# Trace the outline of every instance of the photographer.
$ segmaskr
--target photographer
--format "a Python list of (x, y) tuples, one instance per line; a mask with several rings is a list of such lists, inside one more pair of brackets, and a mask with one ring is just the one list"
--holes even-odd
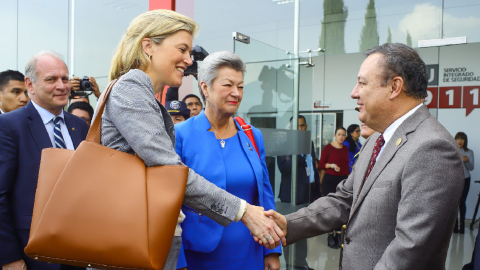
[[(85, 101), (88, 103), (90, 102), (85, 100), (82, 98), (86, 98), (88, 100), (89, 91), (93, 93), (97, 99), (100, 97), (101, 93), (94, 77), (88, 77), (86, 76), (81, 79), (78, 77), (74, 77), (70, 80), (71, 92), (70, 103), (80, 101)], [(79, 91), (83, 91), (82, 95), (77, 95), (78, 90)]]

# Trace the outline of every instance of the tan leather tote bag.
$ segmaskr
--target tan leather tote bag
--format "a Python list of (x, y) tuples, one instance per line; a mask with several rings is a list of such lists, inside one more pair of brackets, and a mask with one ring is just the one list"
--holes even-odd
[(42, 153), (29, 241), (25, 249), (26, 254), (36, 260), (48, 262), (107, 269), (163, 269), (170, 249), (186, 186), (188, 174), (188, 168), (184, 166), (168, 166), (146, 167), (143, 161), (138, 157), (100, 145), (101, 119), (106, 101), (114, 83), (111, 83), (101, 99), (96, 117), (86, 139), (75, 151), (55, 148), (44, 149)]

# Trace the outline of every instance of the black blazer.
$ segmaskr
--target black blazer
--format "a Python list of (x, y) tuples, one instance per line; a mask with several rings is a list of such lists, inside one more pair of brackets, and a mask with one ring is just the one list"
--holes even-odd
[[(27, 243), (28, 239), (32, 216), (40, 162), (41, 152), (43, 148), (51, 148), (52, 144), (44, 124), (39, 114), (30, 101), (26, 106), (0, 116), (0, 237), (0, 265), (22, 259), (26, 260), (28, 269), (59, 269), (60, 265), (36, 262), (26, 257), (23, 250)], [(88, 132), (88, 127), (85, 121), (67, 112), (64, 112), (65, 122), (75, 148), (85, 139)]]
[[(306, 169), (307, 164), (305, 158), (301, 155), (297, 155), (297, 176), (296, 199), (296, 205), (300, 204), (309, 203), (320, 197), (320, 180), (318, 170), (316, 166), (316, 158), (313, 143), (312, 141), (311, 148), (312, 164), (315, 182), (310, 186), (309, 176), (307, 176)], [(291, 182), (292, 156), (277, 156), (277, 165), (282, 175), (281, 178), (279, 197), (282, 202), (291, 202)]]

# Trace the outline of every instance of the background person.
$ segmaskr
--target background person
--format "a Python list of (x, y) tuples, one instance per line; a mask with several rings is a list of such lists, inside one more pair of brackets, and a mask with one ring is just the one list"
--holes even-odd
[(367, 139), (376, 132), (376, 131), (370, 128), (364, 123), (362, 121), (361, 125), (361, 129), (360, 134), (364, 139)]
[[(78, 91), (85, 91), (82, 89), (80, 89), (80, 78), (78, 77), (73, 77), (70, 82), (72, 92), (75, 93)], [(94, 77), (89, 77), (89, 82), (91, 83), (92, 87), (92, 92), (97, 99), (100, 97), (101, 93)], [(88, 93), (86, 96), (88, 100)]]
[[(181, 86), (183, 73), (192, 62), (190, 55), (193, 36), (198, 32), (198, 25), (187, 17), (170, 10), (153, 10), (137, 16), (127, 29), (112, 60), (109, 79), (113, 80), (118, 78), (106, 103), (101, 125), (102, 133), (101, 144), (131, 154), (137, 154), (144, 162), (147, 167), (163, 165), (183, 165), (182, 161), (175, 151), (175, 131), (172, 119), (163, 105), (155, 98), (155, 94), (162, 93), (165, 86)], [(224, 226), (240, 219), (258, 238), (263, 238), (269, 248), (277, 247), (281, 238), (285, 242), (283, 233), (271, 219), (264, 216), (262, 208), (251, 205), (211, 183), (198, 174), (194, 170), (190, 169), (183, 203)], [(165, 269), (175, 269), (181, 242), (181, 228), (177, 225)], [(183, 220), (179, 212), (179, 223)], [(210, 168), (215, 167), (209, 164)]]
[(360, 150), (362, 146), (359, 140), (360, 134), (361, 133), (359, 125), (355, 124), (351, 124), (347, 129), (347, 135), (346, 140), (342, 143), (346, 146), (347, 146), (349, 157), (349, 168), (350, 172), (351, 172), (353, 164), (354, 164), (358, 153)]
[(2, 269), (54, 270), (65, 269), (82, 269), (77, 267), (36, 261), (25, 254), (24, 249), (27, 244), (29, 236), (42, 149), (54, 147), (74, 150), (86, 137), (88, 130), (87, 124), (82, 120), (62, 110), (67, 104), (70, 91), (67, 66), (56, 52), (40, 52), (28, 61), (25, 68), (25, 84), (32, 100), (26, 106), (8, 113), (0, 115), (0, 262)]
[(184, 102), (183, 102), (175, 100), (171, 101), (167, 101), (165, 105), (171, 117), (174, 124), (177, 124), (182, 122), (186, 120), (190, 117), (190, 110), (189, 110)]
[(197, 115), (202, 111), (203, 107), (202, 103), (199, 97), (193, 94), (188, 94), (181, 100), (186, 103), (188, 109), (190, 109), (191, 113), (190, 117), (191, 116), (192, 117)]
[[(297, 155), (296, 205), (310, 203), (321, 196), (320, 191), (320, 179), (318, 171), (318, 164), (315, 153), (313, 142), (311, 142), (311, 150), (310, 154), (302, 155)], [(278, 168), (281, 173), (281, 179), (279, 197), (282, 202), (291, 203), (292, 160), (292, 156), (277, 156), (277, 162)], [(289, 256), (290, 250), (289, 246), (283, 247), (285, 261), (287, 265), (287, 269), (309, 269), (308, 264), (306, 259), (308, 251), (307, 240), (305, 239), (297, 242), (295, 248), (294, 262), (291, 262)], [(298, 130), (307, 130), (308, 126), (303, 115), (298, 115)], [(292, 123), (293, 117), (290, 117), (290, 129)]]
[(460, 149), (463, 163), (463, 167), (465, 176), (465, 180), (462, 195), (460, 201), (459, 207), (460, 217), (460, 224), (458, 224), (458, 219), (456, 219), (453, 232), (456, 233), (464, 234), (465, 228), (466, 199), (467, 199), (469, 189), (470, 185), (471, 176), (470, 171), (473, 171), (474, 167), (474, 154), (472, 150), (467, 147), (468, 143), (467, 135), (463, 132), (459, 132), (455, 135), (455, 139)]
[(24, 80), (24, 75), (18, 71), (11, 70), (7, 70), (0, 73), (0, 114), (6, 113), (17, 109), (22, 107), (26, 105), (30, 100), (26, 86)]
[[(211, 181), (217, 186), (245, 200), (250, 204), (258, 205), (267, 209), (275, 209), (274, 197), (265, 160), (265, 151), (262, 134), (258, 129), (252, 127), (255, 139), (261, 158), (238, 122), (232, 118), (240, 105), (243, 97), (243, 79), (245, 71), (245, 63), (236, 55), (229, 52), (217, 52), (211, 54), (204, 59), (199, 71), (198, 75), (201, 92), (207, 106), (199, 115), (181, 124), (176, 127), (176, 151), (186, 165)], [(248, 229), (240, 224), (232, 224), (225, 228), (210, 219), (200, 214), (189, 206), (181, 208), (187, 217), (182, 224), (183, 232), (182, 236), (188, 270), (203, 269), (280, 269), (279, 256), (281, 252), (281, 247), (269, 250), (256, 243), (252, 238)]]
[[(342, 127), (338, 127), (335, 131), (335, 140), (331, 143), (325, 146), (322, 150), (318, 168), (324, 170), (324, 175), (320, 177), (320, 181), (322, 190), (322, 195), (326, 196), (331, 193), (335, 193), (337, 185), (342, 181), (347, 178), (350, 172), (349, 169), (349, 163), (348, 148), (342, 144), (346, 138), (346, 130)], [(336, 232), (334, 237), (334, 231), (330, 232), (327, 239), (328, 245), (331, 248), (338, 248), (341, 244), (341, 228), (335, 228)]]
[(86, 122), (89, 127), (91, 126), (91, 122), (93, 118), (94, 110), (90, 104), (85, 102), (74, 102), (73, 104), (72, 102), (68, 108), (68, 112), (86, 121)]

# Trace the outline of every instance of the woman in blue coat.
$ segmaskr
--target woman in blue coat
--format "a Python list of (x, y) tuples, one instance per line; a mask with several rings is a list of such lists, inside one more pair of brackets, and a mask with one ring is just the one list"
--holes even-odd
[(347, 137), (343, 144), (348, 147), (349, 161), (349, 169), (351, 173), (352, 167), (353, 166), (356, 160), (358, 152), (359, 152), (362, 146), (359, 141), (360, 133), (360, 129), (359, 125), (355, 124), (351, 124), (347, 129)]
[[(265, 152), (262, 134), (258, 129), (252, 127), (255, 142), (258, 149), (258, 153), (239, 123), (232, 117), (240, 105), (243, 95), (243, 75), (245, 71), (245, 63), (236, 55), (229, 52), (216, 52), (204, 59), (198, 73), (198, 80), (206, 107), (200, 114), (176, 126), (176, 150), (183, 163), (218, 186), (245, 200), (250, 204), (261, 206), (266, 210), (275, 209), (274, 198), (265, 161)], [(188, 270), (201, 269), (264, 269), (280, 269), (279, 256), (281, 252), (280, 246), (270, 251), (254, 241), (249, 231), (245, 226), (234, 224), (224, 227), (186, 205), (182, 209), (186, 217), (182, 225), (182, 241)], [(177, 268), (185, 266), (180, 265), (183, 257), (182, 250)]]

